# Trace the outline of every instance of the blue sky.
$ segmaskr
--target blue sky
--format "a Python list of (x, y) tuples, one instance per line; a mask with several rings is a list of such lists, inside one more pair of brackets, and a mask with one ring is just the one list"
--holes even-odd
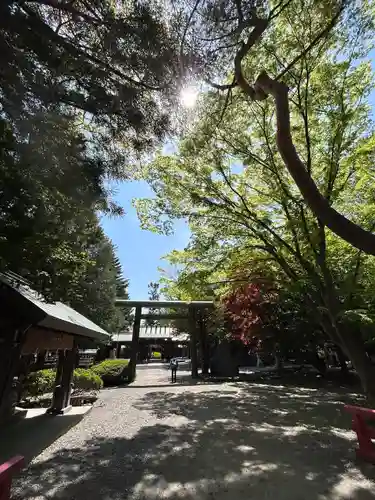
[(123, 267), (124, 274), (130, 281), (129, 288), (130, 298), (134, 300), (148, 299), (148, 283), (159, 279), (160, 275), (157, 269), (158, 267), (167, 268), (167, 263), (161, 258), (173, 249), (183, 249), (189, 240), (189, 230), (185, 222), (178, 222), (175, 226), (175, 234), (168, 236), (159, 235), (141, 229), (137, 216), (136, 211), (131, 204), (133, 198), (149, 197), (152, 192), (146, 182), (137, 181), (118, 184), (114, 198), (125, 210), (127, 214), (123, 217), (102, 217), (102, 225), (106, 233), (117, 247), (117, 254)]

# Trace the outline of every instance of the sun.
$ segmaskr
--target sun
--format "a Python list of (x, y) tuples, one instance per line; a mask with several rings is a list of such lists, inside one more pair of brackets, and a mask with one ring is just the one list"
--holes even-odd
[(198, 92), (192, 87), (186, 87), (181, 90), (180, 95), (180, 102), (184, 107), (189, 108), (193, 108), (195, 105), (197, 100), (198, 94)]

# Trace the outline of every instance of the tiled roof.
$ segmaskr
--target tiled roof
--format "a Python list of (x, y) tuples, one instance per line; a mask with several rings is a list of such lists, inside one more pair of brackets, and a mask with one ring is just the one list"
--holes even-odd
[(104, 342), (110, 340), (110, 334), (87, 318), (70, 307), (60, 302), (47, 302), (39, 293), (34, 290), (21, 278), (11, 273), (0, 274), (0, 281), (10, 287), (30, 303), (44, 313), (44, 318), (38, 322), (38, 326), (50, 329), (56, 330), (74, 335), (78, 335)]
[[(152, 326), (146, 325), (140, 327), (140, 338), (145, 339), (166, 339), (176, 341), (183, 341), (187, 340), (188, 336), (186, 333), (178, 333), (175, 328), (169, 326), (157, 325)], [(128, 329), (127, 331), (121, 332), (112, 336), (112, 342), (130, 342), (132, 339), (132, 329)]]

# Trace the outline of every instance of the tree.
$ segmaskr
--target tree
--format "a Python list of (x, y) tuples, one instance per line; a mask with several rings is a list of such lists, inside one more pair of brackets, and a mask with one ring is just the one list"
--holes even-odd
[(129, 319), (129, 313), (122, 309), (116, 306), (115, 300), (118, 296), (119, 290), (122, 298), (128, 298), (127, 285), (127, 281), (122, 278), (121, 268), (118, 267), (119, 263), (115, 255), (115, 250), (113, 244), (104, 234), (102, 229), (98, 227), (96, 237), (86, 249), (89, 256), (90, 260), (85, 270), (81, 275), (79, 279), (78, 284), (65, 290), (65, 298), (69, 301), (71, 306), (111, 333), (115, 333), (123, 329)]
[[(115, 255), (114, 261), (114, 265), (116, 276), (116, 298), (121, 298), (127, 300), (129, 299), (129, 295), (128, 291), (129, 281), (128, 279), (124, 278), (121, 264), (118, 258)], [(130, 308), (122, 307), (124, 308), (120, 308), (121, 313), (120, 330), (128, 328), (132, 324), (133, 320), (133, 316)]]
[(116, 328), (121, 319), (120, 311), (115, 308), (116, 285), (119, 293), (126, 294), (127, 282), (120, 279), (120, 269), (114, 270), (114, 249), (112, 243), (107, 240), (99, 226), (96, 210), (121, 215), (122, 209), (111, 202), (103, 182), (109, 167), (93, 151), (89, 152), (86, 139), (77, 129), (75, 119), (68, 115), (52, 113), (31, 117), (27, 126), (30, 132), (25, 131), (23, 119), (14, 126), (3, 118), (0, 122), (2, 146), (0, 160), (0, 225), (2, 237), (0, 241), (0, 265), (2, 269), (9, 269), (29, 280), (32, 286), (52, 300), (61, 300), (70, 304), (80, 312), (110, 331)]
[(17, 128), (2, 118), (0, 123), (1, 129), (2, 147), (0, 159), (0, 186), (1, 200), (0, 225), (2, 237), (0, 243), (0, 264), (2, 268), (8, 268), (31, 280), (34, 286), (53, 297), (53, 290), (62, 273), (69, 276), (68, 280), (74, 282), (77, 269), (85, 264), (86, 256), (83, 247), (87, 238), (95, 238), (97, 223), (95, 209), (107, 211), (111, 209), (115, 213), (121, 213), (121, 209), (115, 206), (111, 207), (104, 184), (106, 169), (101, 160), (93, 153), (88, 155), (86, 139), (76, 130), (74, 120), (68, 116), (49, 114), (30, 119), (28, 126), (32, 132), (28, 133), (23, 129), (23, 120)]
[[(160, 299), (160, 295), (159, 288), (160, 287), (159, 283), (155, 282), (150, 282), (148, 285), (148, 299), (157, 301)], [(154, 319), (149, 318), (145, 321), (147, 325), (152, 327), (158, 324), (158, 321)], [(148, 311), (149, 314), (157, 314), (160, 310), (153, 308), (149, 308)]]
[(147, 3), (122, 1), (115, 4), (109, 0), (89, 2), (82, 0), (73, 3), (50, 0), (10, 0), (1, 4), (0, 11), (0, 47), (3, 58), (2, 86), (1, 101), (3, 114), (11, 120), (30, 115), (35, 107), (61, 109), (79, 113), (84, 123), (90, 126), (93, 142), (98, 141), (108, 154), (116, 152), (115, 141), (124, 141), (126, 149), (133, 145), (136, 150), (148, 146), (153, 138), (163, 136), (168, 127), (168, 102), (172, 101), (178, 87), (177, 78), (180, 58), (178, 40), (174, 35), (172, 20), (167, 20), (156, 2)]
[(250, 342), (252, 338), (259, 336), (267, 321), (270, 313), (270, 305), (276, 300), (276, 295), (275, 291), (269, 290), (256, 284), (247, 284), (236, 288), (223, 298), (224, 308), (230, 319), (232, 324), (232, 331), (235, 337), (239, 338), (245, 343)]
[[(330, 40), (338, 35), (339, 31), (360, 33), (364, 37), (371, 36), (372, 21), (369, 21), (373, 14), (370, 3), (364, 2), (360, 6), (350, 0), (333, 0), (322, 4), (313, 0), (262, 2), (247, 2), (240, 0), (230, 2), (204, 3), (203, 7), (198, 0), (192, 9), (186, 31), (191, 30), (191, 43), (200, 45), (196, 39), (208, 41), (208, 47), (202, 56), (206, 59), (207, 77), (219, 72), (224, 62), (232, 61), (233, 72), (225, 79), (231, 83), (218, 84), (209, 81), (212, 87), (227, 92), (223, 114), (231, 99), (233, 89), (238, 88), (250, 101), (261, 102), (272, 96), (275, 102), (276, 120), (276, 145), (284, 163), (309, 207), (322, 223), (349, 243), (367, 253), (375, 255), (375, 235), (370, 231), (366, 230), (335, 209), (309, 173), (309, 168), (298, 153), (292, 135), (289, 89), (289, 81), (296, 73), (296, 67), (313, 52), (324, 50)], [(283, 47), (277, 24), (299, 13), (308, 21), (303, 27), (308, 30), (309, 38), (306, 42), (300, 43), (297, 53), (289, 49), (294, 48), (292, 37), (288, 31)], [(251, 50), (256, 63), (250, 72), (246, 64)], [(265, 48), (269, 52), (267, 60), (258, 58), (258, 53)], [(200, 22), (192, 22), (196, 16), (204, 17)], [(276, 76), (270, 77), (270, 71)], [(286, 77), (287, 82), (280, 80)]]
[[(339, 322), (342, 312), (363, 303), (355, 290), (367, 287), (361, 269), (373, 260), (362, 251), (357, 251), (331, 233), (309, 207), (296, 188), (292, 178), (283, 169), (274, 139), (274, 109), (268, 100), (252, 105), (242, 93), (233, 94), (233, 101), (222, 116), (217, 114), (216, 95), (211, 93), (207, 97), (195, 126), (180, 144), (177, 155), (159, 156), (144, 172), (155, 192), (156, 198), (137, 202), (139, 213), (145, 228), (169, 232), (172, 218), (183, 217), (188, 219), (193, 236), (187, 248), (182, 252), (172, 254), (173, 263), (184, 266), (183, 272), (195, 283), (202, 276), (217, 288), (216, 293), (220, 295), (228, 282), (237, 279), (236, 272), (241, 269), (240, 279), (250, 283), (260, 279), (268, 280), (280, 288), (300, 283), (309, 309), (309, 315), (324, 333), (350, 357), (360, 376), (364, 389), (372, 396), (373, 369), (367, 357), (362, 337)], [(315, 46), (294, 64), (287, 77), (294, 87), (294, 97), (291, 103), (291, 120), (297, 149), (306, 159), (308, 171), (329, 203), (345, 214), (351, 212), (352, 221), (371, 229), (374, 207), (372, 199), (372, 184), (364, 185), (371, 172), (369, 147), (374, 138), (366, 99), (372, 85), (370, 67), (365, 59), (367, 43), (362, 44), (361, 31), (341, 30), (320, 46)], [(306, 34), (306, 27), (315, 19), (313, 11), (299, 10), (278, 16), (274, 23), (274, 35), (258, 48), (255, 60), (246, 59), (243, 70), (252, 75), (260, 65), (269, 64), (272, 70), (291, 54), (298, 53), (314, 39), (315, 27)], [(297, 33), (291, 41), (290, 32)]]

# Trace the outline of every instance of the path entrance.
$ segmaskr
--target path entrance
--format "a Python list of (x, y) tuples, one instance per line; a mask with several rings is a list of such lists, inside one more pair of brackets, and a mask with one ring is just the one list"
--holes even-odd
[(170, 372), (168, 369), (168, 365), (164, 363), (151, 363), (147, 364), (137, 364), (137, 375), (135, 381), (130, 384), (130, 387), (138, 387), (161, 386), (170, 383)]
[(147, 364), (137, 364), (137, 373), (136, 380), (128, 386), (134, 388), (141, 387), (145, 388), (150, 387), (176, 386), (190, 384), (193, 382), (189, 363), (180, 363), (177, 375), (177, 382), (172, 385), (171, 378), (171, 373), (169, 369), (169, 364), (165, 363), (151, 363)]
[(126, 387), (103, 390), (94, 408), (82, 421), (38, 455), (17, 481), (14, 490), (14, 500), (169, 500), (264, 500), (272, 498), (279, 500), (375, 500), (374, 466), (357, 464), (354, 459), (355, 435), (350, 429), (350, 421), (342, 411), (345, 393), (281, 385), (233, 383), (221, 384), (171, 384), (167, 378), (168, 370), (163, 367), (142, 366), (139, 370), (137, 382)]

